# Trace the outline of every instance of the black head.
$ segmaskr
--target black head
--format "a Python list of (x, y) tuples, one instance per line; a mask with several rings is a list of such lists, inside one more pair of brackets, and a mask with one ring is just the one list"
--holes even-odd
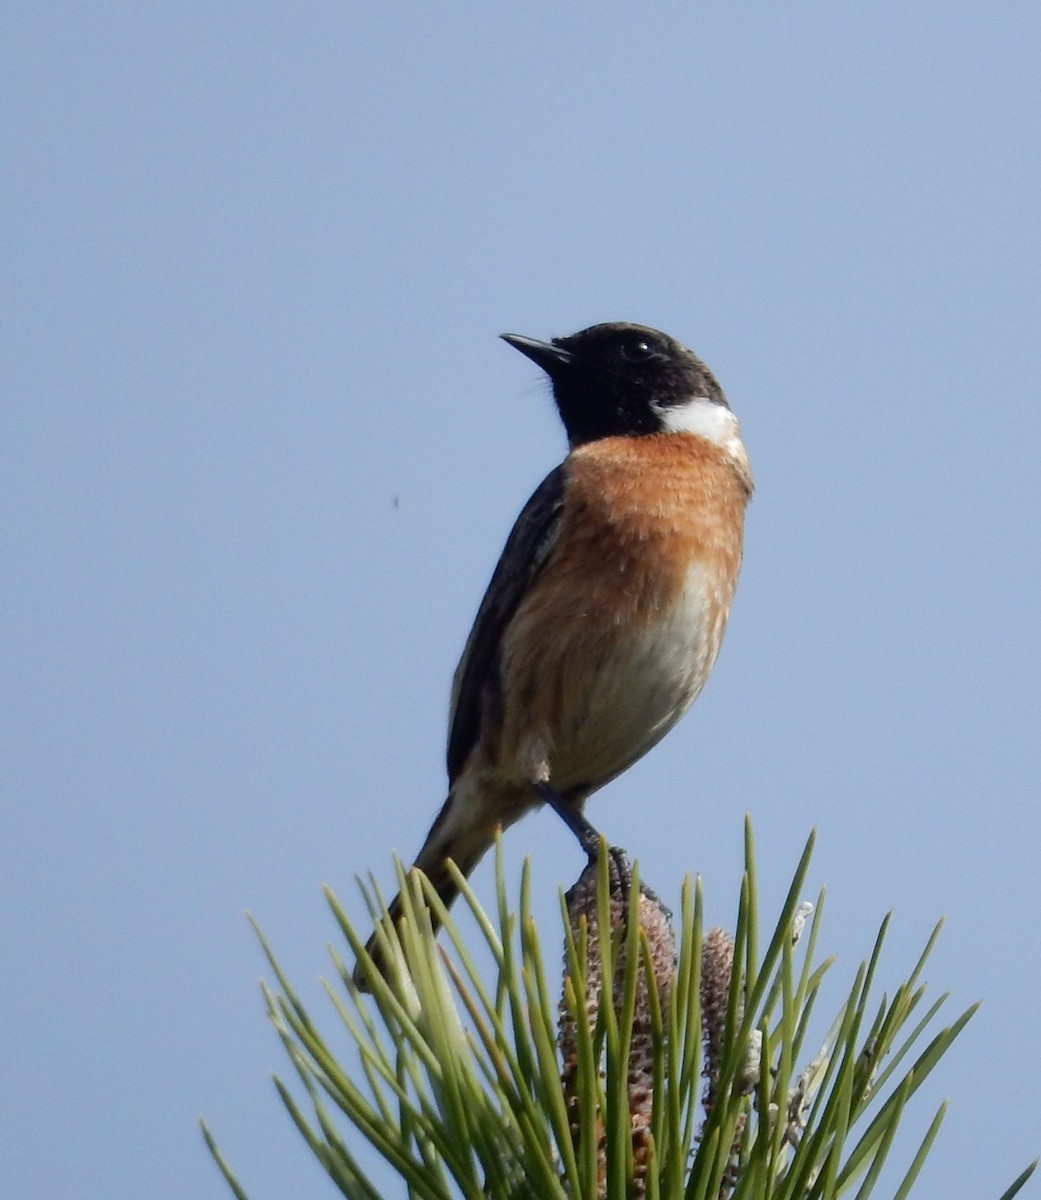
[(551, 378), (555, 399), (572, 446), (611, 436), (647, 435), (670, 429), (692, 403), (728, 406), (721, 388), (709, 369), (685, 346), (656, 329), (628, 323), (605, 323), (547, 342), (510, 334), (502, 335), (505, 340), (539, 365)]

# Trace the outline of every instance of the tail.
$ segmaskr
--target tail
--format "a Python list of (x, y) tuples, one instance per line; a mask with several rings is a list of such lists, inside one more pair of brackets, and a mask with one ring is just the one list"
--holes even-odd
[[(492, 845), (499, 822), (487, 819), (470, 797), (460, 789), (451, 793), (436, 818), (411, 869), (422, 870), (445, 907), (450, 906), (458, 895), (458, 888), (446, 865), (449, 858), (463, 875), (468, 877), (483, 856)], [(374, 932), (366, 944), (365, 951), (372, 959), (378, 972), (386, 976), (386, 961)], [(390, 903), (387, 910), (390, 921), (396, 926), (403, 916), (402, 898), (399, 893)], [(354, 982), (361, 992), (370, 990), (360, 960), (353, 973)], [(441, 921), (432, 909), (430, 915), (435, 933)]]

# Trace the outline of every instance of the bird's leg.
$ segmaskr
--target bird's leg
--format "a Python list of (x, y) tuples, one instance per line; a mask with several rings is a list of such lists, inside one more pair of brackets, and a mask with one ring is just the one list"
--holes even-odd
[[(595, 863), (599, 855), (601, 835), (580, 810), (568, 804), (562, 796), (549, 783), (534, 783), (534, 789), (543, 801), (551, 807), (575, 836), (590, 863)], [(609, 869), (612, 892), (617, 887), (627, 898), (631, 881), (631, 868), (626, 853), (621, 847), (608, 846), (608, 853), (610, 860)]]
[(601, 835), (580, 810), (568, 805), (562, 796), (548, 783), (535, 783), (534, 787), (540, 798), (552, 808), (578, 840), (582, 849), (589, 859), (593, 860), (598, 856)]

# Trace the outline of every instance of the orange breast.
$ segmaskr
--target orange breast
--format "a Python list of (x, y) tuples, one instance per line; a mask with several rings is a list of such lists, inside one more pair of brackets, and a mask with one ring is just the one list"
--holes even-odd
[(750, 491), (747, 477), (721, 449), (702, 439), (684, 433), (633, 438), (604, 439), (579, 448), (568, 458), (568, 487), (559, 540), (548, 563), (505, 632), (502, 661), (503, 707), (501, 754), (523, 777), (547, 779), (563, 788), (600, 784), (640, 756), (670, 728), (701, 689), (718, 651), (740, 565), (744, 508)]
[(740, 563), (744, 512), (749, 486), (727, 455), (706, 440), (688, 435), (674, 434), (635, 438), (605, 439), (577, 449), (569, 459), (569, 487), (561, 541), (554, 565), (576, 586), (583, 577), (605, 590), (602, 599), (613, 608), (623, 605), (627, 619), (646, 620), (661, 612), (681, 589), (689, 564), (699, 561), (732, 586)]

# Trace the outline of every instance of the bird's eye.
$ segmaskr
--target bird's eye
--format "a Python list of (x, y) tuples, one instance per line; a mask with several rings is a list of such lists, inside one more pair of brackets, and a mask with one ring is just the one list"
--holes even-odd
[(622, 355), (627, 361), (637, 363), (646, 361), (655, 356), (654, 346), (645, 338), (635, 337), (629, 339), (622, 344)]

